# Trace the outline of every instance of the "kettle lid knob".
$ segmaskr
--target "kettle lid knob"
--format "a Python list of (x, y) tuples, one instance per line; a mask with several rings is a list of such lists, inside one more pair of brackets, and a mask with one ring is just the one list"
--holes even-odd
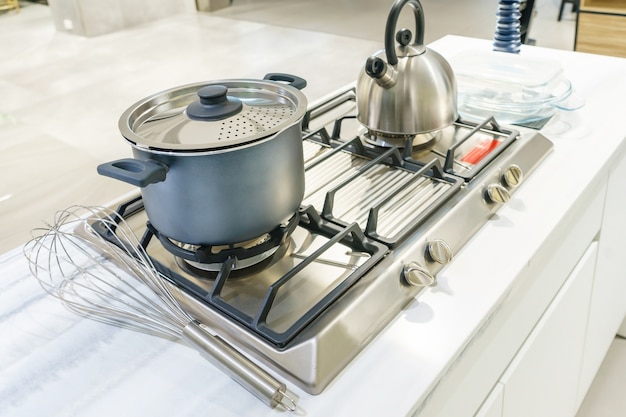
[(424, 35), (424, 16), (423, 9), (419, 0), (395, 0), (391, 8), (387, 21), (385, 29), (385, 51), (388, 64), (394, 67), (398, 62), (398, 58), (395, 49), (394, 39), (404, 46), (408, 45), (410, 41), (410, 37), (411, 33), (407, 29), (403, 29), (396, 33), (396, 27), (401, 10), (407, 4), (412, 7), (415, 20), (415, 38), (413, 41), (413, 45), (420, 50), (423, 49)]
[(402, 46), (408, 46), (412, 38), (412, 32), (408, 29), (404, 28), (402, 29), (396, 33), (396, 41)]

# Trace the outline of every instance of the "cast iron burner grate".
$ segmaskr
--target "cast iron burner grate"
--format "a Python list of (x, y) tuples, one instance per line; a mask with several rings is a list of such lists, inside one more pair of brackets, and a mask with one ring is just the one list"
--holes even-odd
[[(207, 280), (191, 278), (172, 269), (151, 255), (150, 245), (155, 233), (147, 227), (139, 245), (144, 248), (163, 277), (197, 299), (235, 321), (278, 348), (285, 346), (340, 297), (361, 277), (387, 254), (388, 248), (384, 245), (365, 236), (358, 225), (354, 224), (344, 227), (322, 219), (312, 206), (301, 208), (298, 214), (298, 228), (304, 229), (312, 235), (326, 237), (328, 241), (311, 254), (298, 260), (292, 268), (269, 285), (253, 315), (228, 301), (224, 291), (230, 280), (237, 280), (237, 273), (233, 269), (236, 259), (231, 256), (224, 261), (220, 270), (207, 287)], [(339, 281), (335, 283), (301, 315), (295, 318), (291, 317), (287, 327), (282, 324), (273, 325), (268, 319), (272, 313), (278, 293), (311, 264), (330, 262), (323, 257), (324, 253), (337, 245), (343, 245), (353, 252), (352, 256), (364, 259), (357, 267), (347, 268)], [(126, 219), (144, 209), (141, 196), (118, 206), (117, 212), (120, 218)], [(97, 223), (93, 223), (93, 228), (102, 236), (115, 244), (109, 231)], [(280, 257), (285, 251), (276, 251)]]
[[(430, 147), (425, 145), (413, 146), (414, 136), (408, 136), (404, 139), (405, 143), (398, 147), (406, 167), (412, 169), (418, 169), (429, 163), (433, 159), (439, 160), (444, 172), (462, 178), (467, 182), (473, 179), (519, 137), (519, 132), (502, 128), (492, 116), (479, 123), (471, 122), (460, 118), (453, 124), (454, 140), (443, 147), (442, 141), (433, 140), (434, 145)], [(303, 121), (304, 138), (331, 147), (343, 146), (348, 142), (353, 143), (354, 133), (360, 125), (357, 120), (356, 111), (356, 95), (354, 87), (338, 94), (306, 112)], [(355, 150), (372, 158), (394, 146), (365, 146), (357, 135), (360, 147)], [(319, 123), (317, 119), (329, 118), (328, 123)], [(370, 142), (365, 138), (364, 142)]]
[(307, 187), (304, 198), (304, 203), (314, 205), (323, 218), (343, 226), (357, 222), (367, 236), (391, 247), (398, 245), (460, 189), (464, 182), (459, 178), (446, 175), (441, 168), (438, 161), (433, 160), (424, 165), (412, 164), (403, 159), (398, 148), (392, 147), (377, 155), (370, 155), (358, 137), (328, 150), (312, 160), (307, 162), (305, 168)]

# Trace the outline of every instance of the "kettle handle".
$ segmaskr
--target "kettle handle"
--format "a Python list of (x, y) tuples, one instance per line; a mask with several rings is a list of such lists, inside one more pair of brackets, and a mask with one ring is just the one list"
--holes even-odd
[(419, 0), (395, 0), (391, 8), (387, 21), (385, 31), (385, 50), (388, 64), (392, 65), (396, 65), (398, 61), (397, 55), (395, 49), (395, 35), (397, 23), (400, 13), (404, 6), (408, 4), (413, 8), (415, 19), (416, 30), (413, 45), (418, 46), (423, 46), (424, 40), (424, 16), (423, 9)]

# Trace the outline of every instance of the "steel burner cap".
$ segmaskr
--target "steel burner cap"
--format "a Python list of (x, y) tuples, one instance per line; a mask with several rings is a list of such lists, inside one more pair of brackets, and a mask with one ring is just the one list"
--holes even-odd
[(440, 136), (441, 131), (428, 132), (415, 135), (387, 135), (365, 129), (360, 135), (367, 143), (381, 147), (396, 147), (402, 149), (408, 146), (414, 149), (428, 148), (433, 146), (437, 141)]
[[(210, 263), (204, 263), (188, 260), (176, 256), (176, 260), (179, 266), (189, 272), (193, 273), (194, 269), (198, 271), (211, 272), (219, 272), (223, 267), (224, 263), (220, 262)], [(234, 258), (233, 270), (242, 270), (256, 265), (271, 257), (278, 249), (278, 247), (274, 247), (260, 254), (247, 258), (242, 259)]]

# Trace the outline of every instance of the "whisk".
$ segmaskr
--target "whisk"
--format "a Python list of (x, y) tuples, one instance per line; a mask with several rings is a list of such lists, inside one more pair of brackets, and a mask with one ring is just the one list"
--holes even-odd
[[(71, 311), (104, 323), (184, 342), (198, 351), (216, 366), (265, 403), (273, 408), (279, 405), (291, 411), (296, 411), (296, 401), (287, 394), (286, 386), (244, 356), (220, 338), (208, 332), (206, 327), (183, 309), (141, 245), (139, 240), (125, 220), (116, 212), (104, 208), (73, 206), (56, 214), (53, 224), (33, 231), (34, 238), (23, 247), (32, 275), (37, 278), (45, 291), (59, 299)], [(94, 230), (95, 223), (102, 233)]]

